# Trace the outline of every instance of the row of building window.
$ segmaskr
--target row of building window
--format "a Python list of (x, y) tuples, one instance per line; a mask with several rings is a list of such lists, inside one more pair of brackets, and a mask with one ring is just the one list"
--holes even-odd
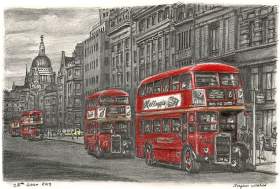
[(127, 38), (123, 39), (124, 40), (118, 42), (116, 45), (114, 43), (111, 47), (111, 51), (114, 52), (119, 52), (123, 50), (123, 46), (124, 44), (124, 48), (127, 49), (129, 48), (129, 38)]
[[(115, 69), (113, 68), (118, 68), (122, 67), (123, 63), (123, 54), (121, 51), (121, 53), (117, 55), (112, 57), (112, 68)], [(129, 66), (129, 58), (130, 60), (129, 56), (129, 52), (126, 52), (125, 55), (125, 65), (128, 66)]]
[(89, 72), (87, 71), (98, 68), (98, 58), (92, 61), (87, 64), (85, 64), (85, 72)]
[(151, 27), (159, 23), (164, 20), (168, 19), (170, 16), (170, 9), (171, 8), (167, 7), (163, 10), (162, 9), (150, 16), (141, 20), (139, 23), (138, 28), (139, 26), (139, 32), (142, 32), (147, 30)]
[(86, 79), (86, 88), (88, 86), (95, 85), (99, 85), (99, 76), (97, 75), (98, 76), (94, 76)]
[[(275, 82), (276, 78), (276, 74), (275, 69), (276, 71), (276, 65), (264, 65), (266, 66), (261, 66), (252, 68), (251, 71), (251, 90), (257, 90), (263, 92), (265, 97), (265, 100), (270, 101), (275, 99), (276, 88), (276, 84)], [(253, 97), (250, 98), (253, 99)]]
[(130, 17), (130, 11), (128, 10), (120, 10), (122, 11), (121, 13), (116, 15), (115, 17), (110, 19), (110, 27), (112, 28), (118, 25), (120, 25), (127, 21), (129, 21)]
[(99, 46), (98, 48), (98, 43), (97, 41), (94, 45), (93, 43), (93, 46), (86, 47), (84, 53), (86, 57), (90, 55), (96, 53), (94, 52), (98, 51)]
[(192, 37), (191, 33), (192, 35), (192, 31), (190, 28), (189, 30), (177, 33), (177, 49), (180, 50), (191, 48)]

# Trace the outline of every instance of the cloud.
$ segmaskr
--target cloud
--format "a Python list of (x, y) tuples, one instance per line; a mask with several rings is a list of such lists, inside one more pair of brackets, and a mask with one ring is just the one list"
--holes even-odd
[[(76, 44), (84, 40), (88, 37), (91, 27), (97, 23), (98, 19), (98, 13), (97, 9), (88, 9), (84, 8), (74, 9), (25, 9), (22, 8), (18, 9), (9, 9), (5, 11), (5, 71), (5, 76), (11, 79), (15, 76), (15, 80), (19, 80), (16, 76), (18, 72), (16, 70), (24, 70), (19, 73), (25, 73), (25, 64), (28, 64), (28, 68), (30, 68), (32, 61), (38, 54), (38, 49), (40, 41), (40, 34), (45, 36), (44, 40), (46, 49), (46, 54), (51, 60), (54, 71), (57, 71), (60, 65), (61, 51), (66, 51), (67, 56), (71, 56), (72, 53)], [(10, 84), (12, 82), (8, 82), (6, 86)]]

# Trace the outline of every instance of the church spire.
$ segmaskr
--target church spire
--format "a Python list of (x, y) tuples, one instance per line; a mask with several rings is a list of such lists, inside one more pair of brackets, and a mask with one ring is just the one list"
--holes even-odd
[(24, 85), (25, 87), (29, 87), (28, 75), (28, 71), (27, 64), (26, 65), (26, 72)]
[(45, 48), (43, 38), (45, 37), (42, 35), (40, 36), (41, 40), (39, 48), (39, 56), (41, 56), (45, 55)]
[(13, 81), (12, 88), (13, 91), (15, 88), (15, 81)]

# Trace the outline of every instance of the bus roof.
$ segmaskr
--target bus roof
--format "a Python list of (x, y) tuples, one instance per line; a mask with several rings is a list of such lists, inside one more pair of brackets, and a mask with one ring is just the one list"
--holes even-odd
[(218, 72), (235, 73), (239, 73), (239, 69), (236, 69), (238, 68), (226, 64), (218, 63), (201, 63), (196, 65), (186, 66), (179, 69), (173, 70), (172, 70), (161, 73), (148, 77), (141, 82), (140, 85), (148, 83), (154, 81), (163, 79), (174, 75), (178, 75), (186, 72), (193, 71), (198, 72), (196, 71), (205, 72)]
[(97, 98), (103, 96), (129, 96), (128, 93), (120, 89), (110, 88), (112, 89), (108, 89), (96, 92), (88, 96), (87, 95), (87, 99), (92, 99)]
[(27, 111), (22, 113), (22, 116), (37, 115), (41, 115), (43, 113), (41, 111), (37, 110), (33, 110), (31, 111)]

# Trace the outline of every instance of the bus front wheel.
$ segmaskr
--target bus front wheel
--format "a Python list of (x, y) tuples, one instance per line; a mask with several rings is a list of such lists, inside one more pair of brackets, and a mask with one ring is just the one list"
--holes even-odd
[(244, 160), (240, 157), (237, 155), (236, 155), (232, 157), (231, 164), (231, 170), (234, 172), (243, 172), (245, 168), (245, 164), (246, 164), (245, 160)]
[(185, 147), (187, 148), (184, 148), (182, 156), (182, 169), (189, 173), (198, 173), (200, 168), (200, 164), (195, 158), (195, 157), (194, 153), (190, 147)]
[(99, 144), (96, 144), (95, 148), (95, 152), (96, 156), (97, 159), (102, 157), (102, 154)]

